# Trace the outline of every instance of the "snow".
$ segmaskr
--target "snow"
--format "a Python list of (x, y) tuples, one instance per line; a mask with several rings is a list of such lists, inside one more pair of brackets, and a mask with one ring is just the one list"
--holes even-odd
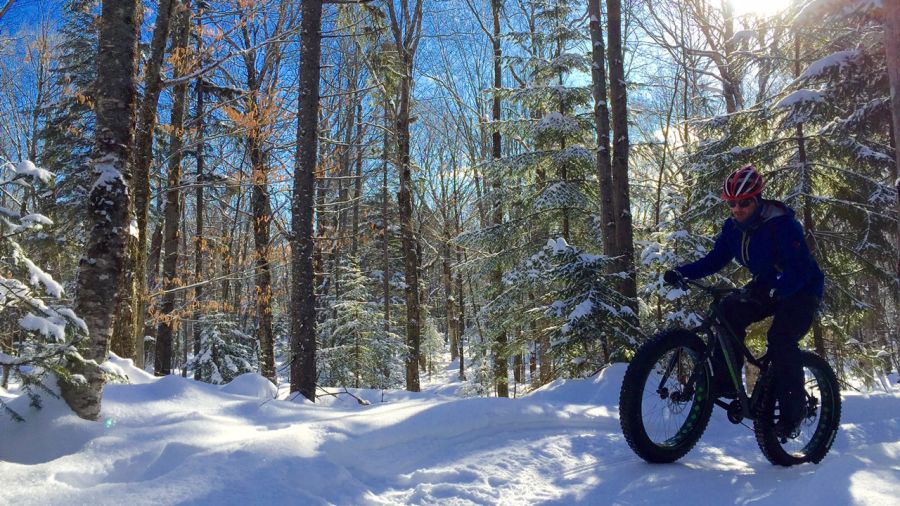
[(592, 312), (593, 308), (593, 303), (590, 299), (586, 299), (578, 304), (569, 315), (568, 319), (570, 322), (580, 318), (586, 317)]
[(805, 80), (819, 77), (826, 71), (831, 68), (836, 67), (842, 69), (862, 54), (857, 50), (847, 50), (833, 53), (814, 62), (808, 66), (806, 70), (799, 76), (798, 80)]
[(48, 183), (53, 176), (53, 173), (45, 169), (36, 167), (32, 161), (24, 160), (15, 165), (15, 170), (17, 175), (33, 177), (39, 180), (43, 183)]
[(819, 92), (812, 90), (802, 89), (793, 92), (781, 99), (774, 107), (775, 109), (790, 107), (805, 103), (815, 103), (824, 101), (824, 96)]
[(48, 294), (56, 298), (61, 298), (64, 292), (61, 284), (53, 279), (52, 276), (47, 273), (37, 266), (29, 259), (23, 256), (20, 258), (25, 264), (28, 270), (30, 283), (34, 286), (43, 285)]
[(125, 186), (125, 182), (122, 173), (116, 168), (120, 163), (117, 157), (111, 154), (108, 154), (96, 162), (93, 171), (97, 178), (91, 190), (91, 194), (97, 187), (104, 187), (105, 191), (109, 192), (113, 191), (114, 187), (118, 183)]
[(558, 112), (550, 112), (541, 119), (534, 128), (535, 136), (548, 135), (573, 136), (578, 134), (583, 130), (576, 119), (564, 115)]
[(325, 396), (316, 405), (304, 400), (272, 400), (262, 378), (245, 375), (235, 380), (234, 390), (174, 376), (153, 379), (126, 361), (114, 358), (104, 366), (117, 368), (131, 378), (132, 384), (107, 384), (99, 423), (77, 419), (61, 401), (45, 395), (43, 410), (29, 408), (27, 396), (16, 397), (15, 388), (0, 395), (28, 420), (22, 423), (0, 418), (0, 477), (0, 504), (413, 504), (771, 504), (862, 505), (895, 504), (900, 481), (900, 388), (887, 392), (844, 392), (843, 422), (832, 450), (821, 464), (783, 468), (771, 466), (758, 450), (751, 430), (729, 423), (719, 408), (695, 450), (673, 465), (648, 465), (633, 454), (624, 441), (618, 423), (618, 394), (626, 366), (617, 363), (591, 379), (555, 381), (519, 399), (458, 398), (455, 362), (423, 384), (423, 392), (351, 390), (372, 404), (365, 407), (348, 395)]
[(881, 9), (883, 5), (883, 0), (814, 0), (804, 6), (791, 23), (797, 26), (813, 25), (820, 22), (824, 18), (832, 15), (839, 16), (847, 16), (857, 13), (869, 13), (877, 9)]
[(757, 35), (757, 32), (753, 30), (742, 30), (735, 33), (727, 42), (726, 40), (726, 44), (738, 45), (746, 41), (754, 39)]
[(57, 342), (61, 342), (65, 340), (65, 327), (64, 323), (51, 321), (52, 320), (29, 312), (19, 319), (19, 325), (24, 329), (29, 331), (38, 332), (45, 336), (54, 338)]
[(22, 217), (21, 220), (23, 223), (28, 224), (51, 225), (54, 223), (49, 218), (41, 214), (33, 213)]
[(272, 382), (258, 374), (252, 373), (246, 373), (238, 376), (226, 385), (222, 385), (221, 390), (230, 394), (246, 396), (262, 399), (275, 399), (277, 392), (277, 388)]

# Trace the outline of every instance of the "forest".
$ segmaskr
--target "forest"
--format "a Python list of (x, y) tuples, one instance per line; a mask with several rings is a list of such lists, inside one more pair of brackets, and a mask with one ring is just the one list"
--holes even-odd
[[(99, 418), (104, 384), (122, 380), (104, 363), (112, 353), (157, 376), (180, 375), (219, 385), (252, 371), (314, 402), (325, 387), (418, 391), (448, 354), (466, 396), (517, 397), (559, 378), (584, 378), (615, 362), (626, 362), (649, 336), (672, 325), (695, 325), (705, 302), (662, 282), (663, 272), (706, 255), (729, 214), (719, 195), (726, 175), (751, 163), (766, 177), (764, 196), (792, 207), (826, 279), (824, 303), (804, 345), (827, 359), (845, 383), (873, 384), (900, 367), (900, 165), (895, 132), (900, 126), (900, 4), (875, 0), (582, 0), (0, 0), (0, 387), (16, 383), (39, 404), (46, 374), (58, 376), (63, 399), (82, 418)], [(751, 278), (733, 262), (710, 281), (740, 287)], [(747, 341), (755, 352), (765, 349), (767, 324), (753, 326)], [(21, 417), (0, 398), (6, 415)]]

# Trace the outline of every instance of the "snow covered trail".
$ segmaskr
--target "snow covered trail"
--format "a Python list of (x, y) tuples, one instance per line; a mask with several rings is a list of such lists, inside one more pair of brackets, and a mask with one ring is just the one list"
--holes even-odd
[(764, 460), (749, 429), (729, 423), (718, 409), (699, 446), (675, 465), (650, 465), (637, 458), (626, 445), (619, 430), (617, 399), (625, 366), (613, 366), (591, 380), (558, 381), (522, 399), (458, 398), (448, 395), (450, 373), (436, 379), (423, 393), (391, 392), (381, 404), (381, 391), (352, 391), (373, 403), (363, 407), (346, 395), (317, 404), (270, 399), (275, 387), (257, 375), (245, 375), (222, 388), (176, 377), (150, 378), (119, 362), (136, 384), (106, 386), (101, 423), (87, 422), (74, 417), (60, 401), (45, 397), (45, 408), (34, 412), (21, 397), (10, 403), (29, 420), (26, 424), (0, 419), (0, 504), (451, 504), (787, 504), (795, 502), (818, 504), (895, 504), (900, 491), (900, 393), (844, 394), (843, 424), (832, 451), (821, 464), (777, 469)]

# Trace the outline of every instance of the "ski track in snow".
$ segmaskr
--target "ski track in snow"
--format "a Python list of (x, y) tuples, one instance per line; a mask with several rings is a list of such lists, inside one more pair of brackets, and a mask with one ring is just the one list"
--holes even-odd
[(155, 379), (116, 359), (112, 365), (129, 374), (135, 384), (106, 386), (101, 422), (86, 422), (75, 417), (61, 401), (44, 396), (44, 410), (33, 411), (25, 398), (0, 390), (0, 395), (29, 420), (23, 424), (0, 418), (0, 504), (459, 504), (774, 504), (861, 505), (895, 504), (900, 491), (900, 390), (866, 394), (844, 392), (842, 426), (831, 452), (820, 465), (775, 468), (763, 458), (750, 429), (729, 423), (718, 408), (701, 442), (685, 457), (673, 465), (648, 465), (633, 454), (622, 437), (618, 421), (618, 393), (625, 366), (618, 364), (587, 380), (557, 381), (520, 399), (456, 398), (455, 363), (424, 383), (423, 393), (386, 392), (367, 390), (351, 390), (373, 403), (364, 407), (348, 396), (326, 397), (319, 402), (271, 400), (275, 387), (257, 375), (246, 375), (223, 388), (173, 376)]

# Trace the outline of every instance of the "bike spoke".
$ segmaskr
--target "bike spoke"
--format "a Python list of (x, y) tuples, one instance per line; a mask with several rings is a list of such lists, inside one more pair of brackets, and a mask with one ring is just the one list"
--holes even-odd
[(642, 408), (645, 431), (651, 440), (660, 445), (676, 444), (679, 434), (689, 420), (694, 399), (691, 382), (696, 375), (692, 373), (697, 365), (696, 359), (690, 351), (682, 348), (676, 348), (663, 356), (652, 370), (646, 381), (642, 403)]

